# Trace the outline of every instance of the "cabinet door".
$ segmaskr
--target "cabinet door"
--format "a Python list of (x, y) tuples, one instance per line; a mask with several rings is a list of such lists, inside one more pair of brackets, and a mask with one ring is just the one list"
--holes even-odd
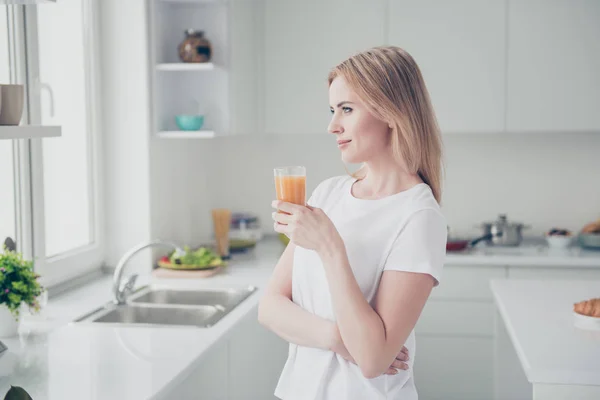
[(264, 7), (261, 2), (242, 0), (231, 0), (230, 5), (230, 36), (231, 50), (230, 55), (231, 61), (229, 66), (230, 72), (230, 114), (231, 120), (230, 125), (231, 133), (235, 135), (258, 133), (261, 122), (260, 101), (262, 95), (260, 70), (261, 66), (263, 29), (261, 19), (264, 12)]
[(229, 340), (229, 369), (230, 373), (229, 390), (229, 400), (266, 399), (275, 399), (274, 392), (288, 354), (288, 343), (263, 327), (257, 321), (257, 309), (247, 315), (238, 325)]
[(265, 131), (270, 134), (307, 133), (326, 133), (328, 124), (330, 120), (327, 79), (329, 71), (336, 65), (356, 52), (378, 45), (384, 44), (384, 32), (385, 0), (355, 0), (350, 3), (344, 0), (265, 0), (265, 60), (264, 64), (265, 94)]
[(520, 0), (510, 2), (509, 13), (508, 78), (508, 101), (507, 128), (512, 131), (581, 131), (600, 130), (600, 58), (600, 2), (593, 0)]
[(505, 57), (506, 33), (505, 24), (506, 8), (504, 0), (458, 0), (449, 2), (444, 0), (390, 0), (389, 20), (389, 43), (403, 48), (414, 57), (424, 77), (442, 132), (499, 132), (504, 130), (505, 102)]
[(417, 335), (414, 368), (415, 383), (420, 400), (480, 400), (493, 398), (493, 338), (438, 337), (432, 336)]
[(230, 398), (228, 391), (228, 347), (227, 342), (223, 341), (208, 350), (202, 357), (201, 363), (189, 376), (174, 389), (163, 398), (166, 399), (196, 399), (229, 400)]

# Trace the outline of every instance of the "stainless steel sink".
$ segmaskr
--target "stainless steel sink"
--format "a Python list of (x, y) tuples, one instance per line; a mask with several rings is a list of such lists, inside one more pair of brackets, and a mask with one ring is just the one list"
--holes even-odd
[(127, 299), (127, 303), (123, 305), (109, 303), (75, 320), (75, 323), (95, 323), (110, 324), (118, 326), (156, 326), (209, 327), (215, 324), (254, 292), (258, 289), (252, 286), (241, 289), (221, 289), (179, 290), (146, 286), (139, 289)]
[(134, 306), (126, 305), (110, 310), (106, 313), (96, 318), (94, 322), (118, 323), (131, 324), (147, 324), (170, 325), (197, 326), (210, 326), (215, 316), (220, 317), (223, 312), (216, 307), (205, 306), (192, 309), (184, 308), (175, 308)]
[(254, 291), (253, 287), (244, 289), (200, 290), (185, 290), (163, 289), (149, 290), (131, 296), (130, 303), (135, 304), (144, 303), (155, 304), (178, 305), (197, 305), (220, 306), (226, 308), (233, 308), (249, 296)]

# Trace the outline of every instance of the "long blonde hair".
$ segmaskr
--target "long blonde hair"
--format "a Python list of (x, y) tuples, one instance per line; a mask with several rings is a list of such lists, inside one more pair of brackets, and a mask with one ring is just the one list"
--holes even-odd
[[(410, 54), (401, 48), (393, 46), (372, 48), (354, 55), (333, 68), (328, 77), (329, 86), (337, 76), (343, 77), (350, 86), (365, 103), (370, 112), (377, 118), (391, 125), (391, 141), (392, 151), (395, 157), (401, 157), (406, 163), (410, 173), (418, 174), (423, 181), (429, 185), (436, 200), (441, 205), (441, 193), (443, 166), (442, 153), (442, 141), (439, 128), (426, 86), (419, 68)], [(363, 179), (366, 173), (364, 164), (359, 170), (352, 174), (356, 179)]]

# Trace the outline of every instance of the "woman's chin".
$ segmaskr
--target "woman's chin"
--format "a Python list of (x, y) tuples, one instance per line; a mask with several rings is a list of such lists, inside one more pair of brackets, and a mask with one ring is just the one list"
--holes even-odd
[(362, 160), (360, 160), (360, 157), (356, 157), (356, 155), (351, 154), (342, 152), (341, 157), (342, 161), (347, 164), (358, 164), (362, 163)]

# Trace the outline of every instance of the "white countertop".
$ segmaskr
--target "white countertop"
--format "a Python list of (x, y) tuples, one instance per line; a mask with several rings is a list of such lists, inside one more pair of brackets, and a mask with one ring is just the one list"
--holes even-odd
[(131, 328), (107, 327), (100, 324), (88, 325), (67, 324), (72, 320), (111, 300), (111, 275), (65, 295), (51, 299), (45, 312), (48, 324), (56, 326), (48, 333), (27, 335), (22, 325), (20, 337), (2, 340), (9, 346), (9, 351), (0, 358), (0, 398), (3, 398), (10, 385), (23, 386), (35, 400), (102, 399), (162, 399), (198, 365), (207, 349), (228, 336), (234, 326), (247, 314), (256, 309), (260, 295), (283, 248), (280, 242), (268, 241), (261, 244), (250, 254), (234, 257), (225, 271), (208, 279), (168, 280), (155, 280), (151, 282), (182, 287), (244, 287), (252, 284), (259, 289), (211, 328), (174, 328), (170, 327), (150, 328), (135, 327)]
[(584, 249), (576, 245), (563, 249), (549, 248), (543, 238), (525, 238), (520, 246), (512, 247), (489, 246), (483, 243), (479, 244), (472, 249), (460, 252), (448, 252), (446, 256), (446, 265), (484, 265), (507, 266), (530, 266), (553, 267), (583, 267), (600, 268), (600, 250), (594, 250)]
[(574, 326), (573, 303), (600, 296), (600, 281), (508, 280), (493, 280), (491, 286), (496, 304), (528, 380), (533, 383), (576, 385), (600, 385), (600, 331), (583, 330)]
[[(155, 280), (151, 282), (183, 287), (229, 287), (253, 285), (260, 289), (211, 328), (119, 328), (96, 325), (68, 325), (71, 321), (111, 300), (111, 276), (105, 277), (76, 290), (51, 299), (39, 326), (53, 329), (48, 333), (27, 333), (27, 328), (34, 324), (22, 324), (20, 337), (2, 340), (9, 346), (9, 351), (0, 358), (0, 399), (11, 385), (23, 386), (36, 400), (53, 399), (161, 399), (201, 362), (206, 350), (229, 335), (232, 329), (245, 315), (255, 310), (261, 293), (283, 248), (277, 240), (270, 239), (260, 243), (251, 254), (235, 257), (225, 271), (209, 279), (179, 280)], [(518, 248), (489, 248), (480, 246), (463, 254), (448, 254), (447, 265), (504, 265), (579, 266), (600, 267), (600, 252), (583, 251), (578, 248), (560, 253), (544, 251), (543, 247), (525, 246)], [(140, 285), (151, 280), (140, 278)]]

